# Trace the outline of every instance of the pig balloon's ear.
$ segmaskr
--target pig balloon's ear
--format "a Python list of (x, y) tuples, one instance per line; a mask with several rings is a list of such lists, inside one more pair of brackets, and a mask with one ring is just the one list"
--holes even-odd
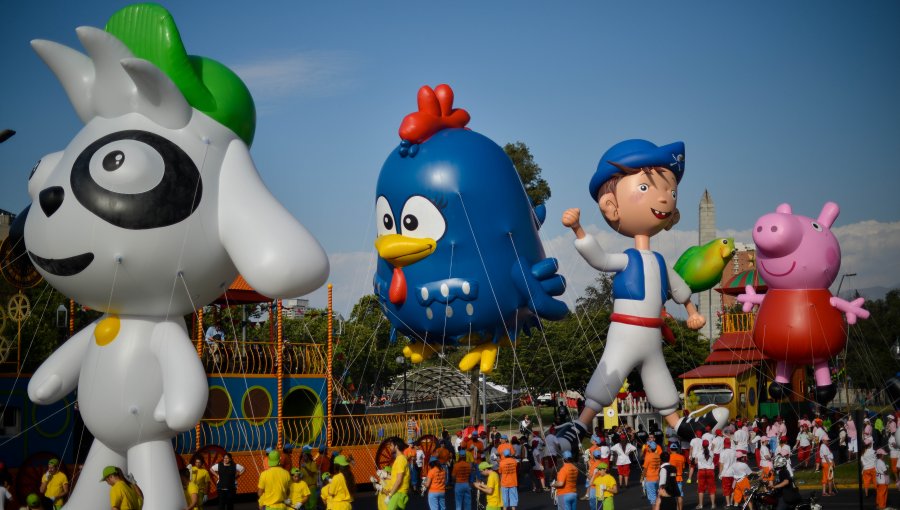
[(790, 205), (791, 204), (784, 203), (779, 205), (776, 209), (776, 213), (788, 214), (792, 214), (792, 209)]
[(832, 202), (827, 202), (823, 207), (823, 208), (819, 215), (818, 220), (819, 223), (831, 229), (831, 227), (838, 216), (840, 211), (839, 207), (836, 203)]

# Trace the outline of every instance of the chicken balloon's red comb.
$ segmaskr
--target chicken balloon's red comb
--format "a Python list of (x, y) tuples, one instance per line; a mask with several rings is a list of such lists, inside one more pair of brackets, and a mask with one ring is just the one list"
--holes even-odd
[(433, 89), (427, 85), (420, 88), (418, 92), (418, 112), (411, 113), (404, 118), (399, 129), (400, 138), (414, 144), (422, 143), (441, 130), (449, 128), (464, 128), (470, 120), (470, 115), (464, 109), (453, 109), (453, 91), (449, 85), (442, 84)]

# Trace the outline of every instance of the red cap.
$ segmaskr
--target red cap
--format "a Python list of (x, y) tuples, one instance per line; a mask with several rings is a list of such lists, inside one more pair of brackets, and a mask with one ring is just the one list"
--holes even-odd
[(706, 447), (709, 446), (709, 441), (707, 440), (703, 440), (702, 442), (702, 446)]
[(722, 436), (723, 434), (722, 430), (720, 429), (718, 430), (716, 430), (715, 433), (716, 436)]
[(788, 440), (788, 436), (781, 436), (780, 441), (783, 442), (787, 442)]

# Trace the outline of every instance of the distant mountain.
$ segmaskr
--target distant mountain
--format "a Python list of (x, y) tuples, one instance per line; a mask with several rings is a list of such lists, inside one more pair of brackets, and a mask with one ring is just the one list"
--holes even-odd
[(883, 299), (889, 291), (900, 288), (900, 284), (889, 287), (877, 286), (858, 289), (845, 290), (841, 292), (841, 297), (847, 300), (851, 300), (855, 298), (857, 293), (868, 300), (876, 300)]

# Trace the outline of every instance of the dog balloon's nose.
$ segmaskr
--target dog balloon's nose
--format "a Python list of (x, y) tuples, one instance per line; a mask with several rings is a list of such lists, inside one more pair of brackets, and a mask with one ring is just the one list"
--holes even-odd
[(41, 208), (47, 217), (52, 216), (59, 208), (61, 206), (64, 199), (64, 191), (62, 187), (54, 186), (42, 190), (39, 194), (39, 201)]

